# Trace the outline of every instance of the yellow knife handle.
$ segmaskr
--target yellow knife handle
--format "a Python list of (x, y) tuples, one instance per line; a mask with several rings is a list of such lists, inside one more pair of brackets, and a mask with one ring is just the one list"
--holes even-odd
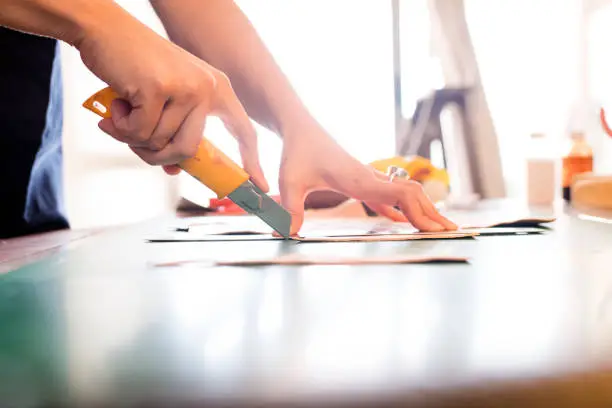
[[(194, 157), (183, 160), (178, 165), (185, 171), (208, 187), (217, 194), (218, 198), (224, 198), (235, 190), (242, 184), (249, 179), (249, 175), (239, 166), (220, 150), (209, 141), (203, 138)], [(83, 103), (84, 107), (98, 115), (104, 118), (111, 118), (111, 102), (120, 96), (112, 89), (107, 87), (94, 94)]]

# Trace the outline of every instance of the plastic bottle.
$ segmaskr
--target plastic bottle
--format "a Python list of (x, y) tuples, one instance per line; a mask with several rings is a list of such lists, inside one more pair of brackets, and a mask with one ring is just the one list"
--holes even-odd
[(591, 147), (586, 140), (583, 132), (576, 131), (571, 133), (570, 139), (571, 141), (568, 151), (562, 158), (562, 193), (564, 200), (571, 201), (571, 186), (573, 179), (576, 175), (593, 171), (593, 152)]
[(528, 191), (527, 198), (530, 205), (544, 205), (549, 206), (554, 203), (555, 195), (556, 162), (555, 151), (552, 147), (545, 134), (540, 133), (531, 134), (527, 160), (527, 181)]

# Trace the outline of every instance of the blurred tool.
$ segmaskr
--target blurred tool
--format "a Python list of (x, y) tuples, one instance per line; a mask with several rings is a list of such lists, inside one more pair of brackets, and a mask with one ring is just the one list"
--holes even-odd
[[(208, 140), (203, 138), (198, 148), (196, 156), (182, 161), (178, 164), (182, 169), (216, 193), (219, 199), (228, 198), (245, 211), (258, 217), (284, 237), (288, 238), (290, 233), (291, 217), (289, 213), (251, 182), (248, 174)], [(119, 97), (109, 86), (90, 97), (83, 105), (87, 109), (104, 118), (111, 118), (111, 102)]]

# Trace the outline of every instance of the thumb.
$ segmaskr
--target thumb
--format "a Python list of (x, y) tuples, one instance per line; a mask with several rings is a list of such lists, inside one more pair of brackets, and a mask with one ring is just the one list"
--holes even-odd
[(181, 170), (181, 168), (177, 165), (164, 165), (166, 166), (162, 166), (164, 171), (169, 175), (173, 175), (172, 176), (180, 174)]
[(306, 192), (304, 188), (295, 184), (283, 183), (281, 181), (280, 185), (281, 205), (288, 211), (291, 216), (291, 223), (290, 234), (295, 235), (298, 233), (303, 224), (304, 218), (304, 201), (306, 196)]

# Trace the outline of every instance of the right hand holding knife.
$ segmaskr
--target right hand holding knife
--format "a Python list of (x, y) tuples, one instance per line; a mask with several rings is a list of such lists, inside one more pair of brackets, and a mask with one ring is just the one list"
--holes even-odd
[(244, 169), (261, 189), (267, 192), (269, 188), (259, 162), (256, 131), (225, 74), (160, 36), (126, 13), (116, 15), (116, 24), (112, 26), (96, 25), (88, 28), (81, 40), (76, 45), (86, 66), (116, 92), (120, 98), (113, 101), (111, 107), (112, 116), (99, 122), (100, 129), (119, 141), (126, 143), (145, 162), (152, 165), (163, 165), (167, 173), (174, 174), (181, 170), (175, 164), (195, 155), (203, 136), (207, 115), (218, 116), (238, 142)]

